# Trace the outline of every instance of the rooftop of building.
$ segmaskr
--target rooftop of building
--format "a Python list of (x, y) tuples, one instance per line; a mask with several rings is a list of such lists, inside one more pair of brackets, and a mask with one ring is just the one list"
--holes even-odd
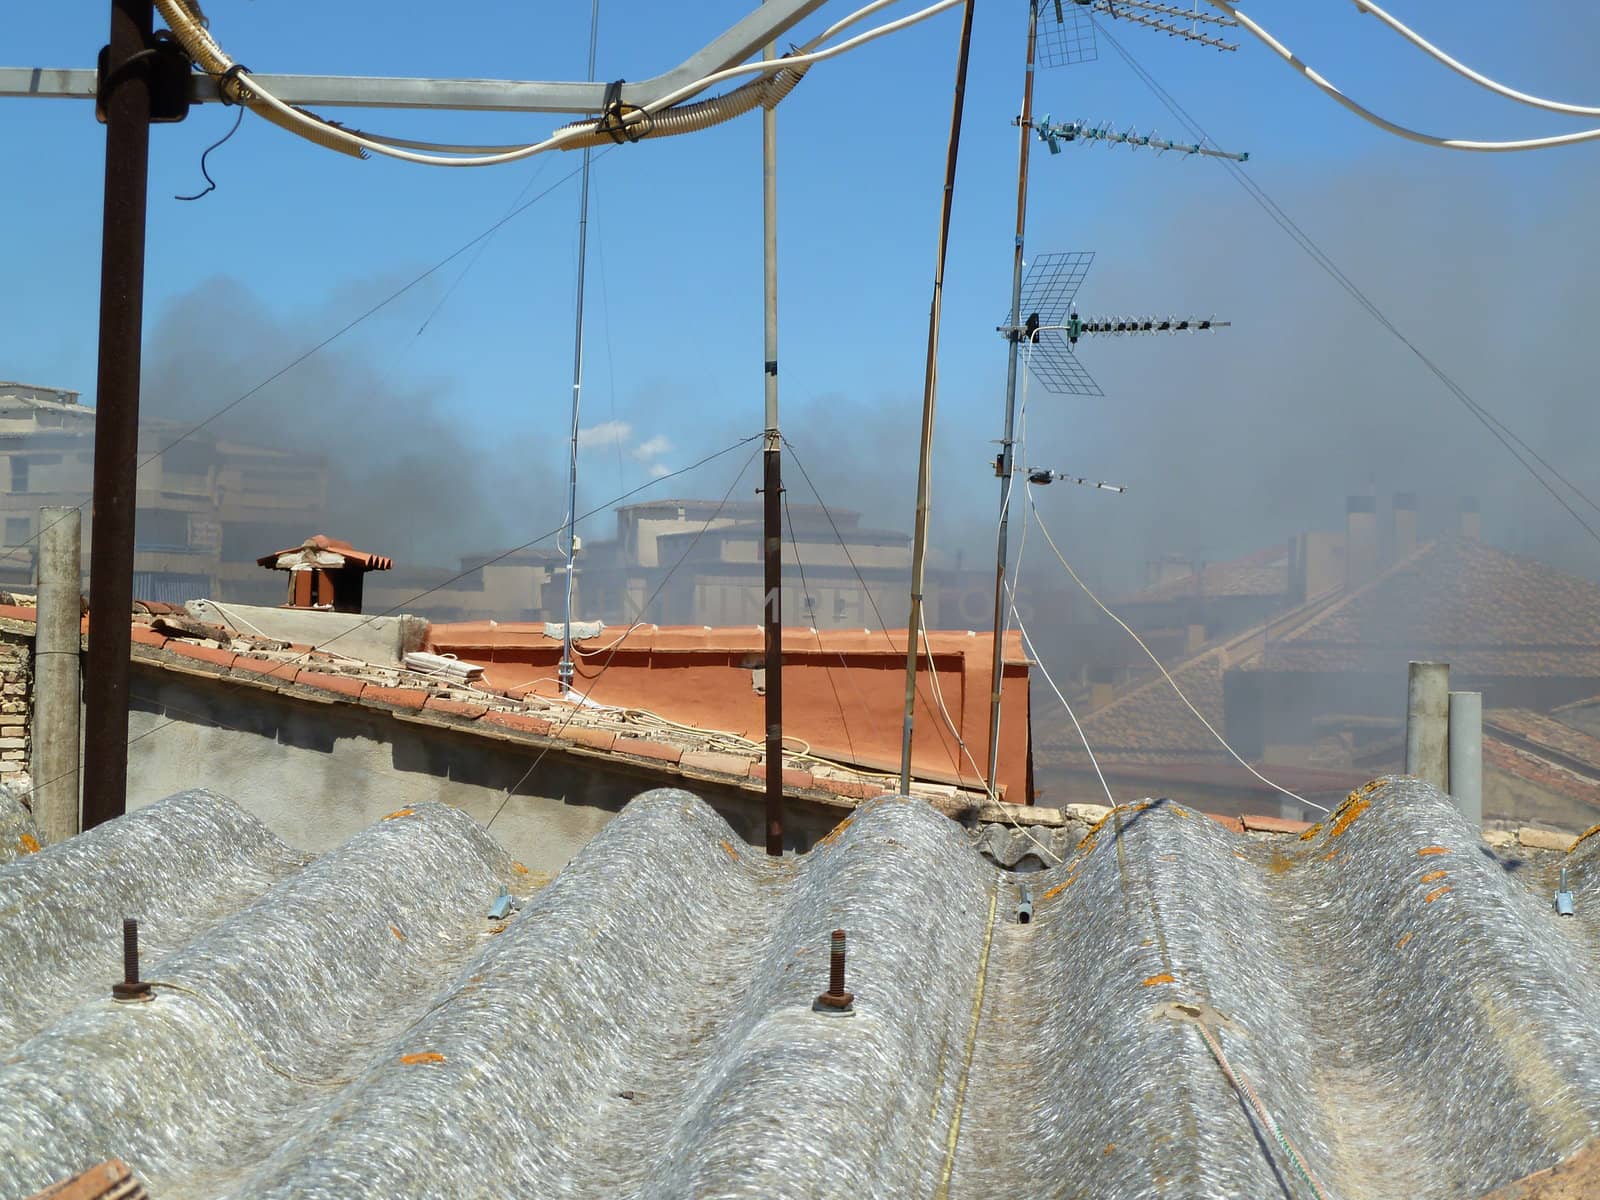
[(1121, 599), (1121, 605), (1159, 604), (1197, 596), (1210, 598), (1233, 597), (1282, 597), (1288, 593), (1290, 580), (1290, 559), (1287, 545), (1277, 545), (1225, 561), (1204, 563), (1197, 572), (1193, 566), (1171, 578), (1150, 585)]
[(1390, 666), (1397, 655), (1418, 659), (1434, 653), (1446, 655), (1454, 668), (1474, 676), (1600, 676), (1600, 584), (1565, 573), (1544, 563), (1466, 538), (1448, 537), (1430, 542), (1274, 642), (1257, 665), (1272, 671), (1367, 671)]
[[(1004, 871), (969, 833), (921, 804), (887, 799), (861, 806), (811, 853), (768, 860), (693, 795), (666, 789), (636, 799), (552, 881), (530, 876), (462, 812), (426, 803), (400, 810), (315, 860), (290, 849), (230, 801), (200, 792), (172, 798), (0, 868), (0, 1096), (0, 1194), (20, 1196), (116, 1155), (161, 1198), (545, 1195), (811, 1197), (823, 1186), (857, 1195), (1037, 1195), (1041, 1183), (1100, 1200), (1176, 1195), (1471, 1198), (1558, 1163), (1600, 1134), (1600, 837), (1558, 853), (1504, 855), (1485, 847), (1444, 796), (1413, 780), (1381, 780), (1353, 795), (1333, 818), (1298, 835), (1261, 840), (1164, 801), (1109, 812), (1047, 870)], [(846, 929), (853, 1018), (815, 1013), (833, 928)], [(123, 914), (138, 916), (148, 1003), (114, 1003)], [(1568, 867), (1576, 915), (1558, 917), (1550, 901), (1560, 866)], [(504, 892), (521, 910), (492, 916)]]

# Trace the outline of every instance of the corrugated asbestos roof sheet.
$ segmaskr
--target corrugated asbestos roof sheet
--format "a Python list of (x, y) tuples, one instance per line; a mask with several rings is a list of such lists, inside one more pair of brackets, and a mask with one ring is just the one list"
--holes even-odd
[[(918, 802), (870, 803), (809, 855), (775, 863), (742, 844), (709, 808), (683, 791), (653, 791), (634, 802), (542, 891), (464, 814), (432, 804), (401, 812), (304, 866), (251, 818), (213, 795), (188, 793), (0, 869), (0, 960), (8, 964), (0, 1038), (0, 1196), (21, 1196), (112, 1155), (130, 1163), (158, 1197), (812, 1196), (1315, 1197), (1439, 1199), (1475, 1196), (1560, 1160), (1600, 1132), (1600, 838), (1567, 855), (1578, 916), (1552, 913), (1549, 868), (1498, 861), (1441, 795), (1410, 779), (1376, 784), (1302, 839), (1258, 843), (1169, 803), (1124, 807), (1084, 837), (1067, 864), (1019, 876), (977, 854), (965, 832)], [(120, 916), (142, 917), (154, 1002), (112, 1003)], [(809, 1007), (825, 981), (827, 932), (847, 928), (854, 1018), (821, 1017)], [(527, 899), (508, 922), (484, 917), (501, 886)], [(1034, 894), (1033, 922), (1015, 921), (1022, 886)]]

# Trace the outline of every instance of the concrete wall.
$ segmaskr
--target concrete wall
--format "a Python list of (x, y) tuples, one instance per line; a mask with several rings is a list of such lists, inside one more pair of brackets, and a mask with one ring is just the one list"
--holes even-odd
[[(291, 699), (259, 689), (184, 677), (135, 663), (132, 689), (137, 709), (130, 714), (129, 807), (137, 808), (185, 788), (206, 787), (238, 802), (291, 844), (318, 852), (330, 849), (385, 815), (419, 800), (431, 799), (462, 808), (484, 824), (493, 819), (492, 834), (532, 871), (556, 872), (634, 796), (667, 782), (661, 775), (623, 763), (550, 752), (529, 772), (538, 750), (423, 725), (398, 722), (388, 714), (343, 704)], [(748, 842), (763, 843), (762, 796), (736, 788), (695, 783), (689, 787), (724, 815)], [(792, 801), (786, 824), (794, 847), (808, 848), (838, 821), (838, 811)]]

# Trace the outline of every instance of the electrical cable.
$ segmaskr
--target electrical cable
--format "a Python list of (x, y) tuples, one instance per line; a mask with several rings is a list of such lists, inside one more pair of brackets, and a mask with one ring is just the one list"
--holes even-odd
[[(677, 570), (687, 559), (712, 523), (718, 517), (756, 457), (757, 452), (752, 452), (730, 484), (721, 501), (673, 565), (662, 578), (642, 605), (637, 615), (641, 616), (660, 595)], [(531, 776), (548, 753), (555, 740), (584, 707), (580, 704), (573, 704), (571, 712), (549, 733), (552, 741), (543, 748), (519, 779), (510, 787), (484, 828), (486, 833), (502, 813), (515, 793)], [(638, 624), (637, 620), (625, 633), (612, 644), (612, 648), (596, 674), (585, 683), (591, 691), (610, 667), (618, 651), (628, 635)], [(735, 445), (743, 445), (762, 436), (756, 435), (742, 440)]]
[[(1469, 393), (1449, 374), (1417, 346), (1252, 177), (1241, 165), (1219, 158), (1221, 165), (1281, 230), (1372, 317), (1401, 344), (1458, 400), (1585, 531), (1600, 545), (1600, 535), (1516, 448), (1518, 447), (1593, 510), (1600, 514), (1600, 505)], [(1097, 22), (1096, 28), (1163, 105), (1198, 139), (1216, 144), (1201, 125), (1110, 32)]]
[(1324, 806), (1308, 800), (1269, 779), (1239, 755), (1184, 693), (1159, 659), (1133, 629), (1102, 602), (1077, 573), (1056, 545), (1035, 504), (1030, 487), (1025, 494), (1041, 532), (1058, 560), (1073, 580), (1098, 607), (1131, 637), (1150, 659), (1181, 701), (1205, 727), (1229, 755), (1262, 783), (1308, 807), (1327, 814), (1330, 810)]
[(1513, 152), (1546, 149), (1600, 140), (1600, 127), (1561, 135), (1504, 141), (1479, 141), (1430, 135), (1392, 122), (1353, 100), (1304, 62), (1260, 25), (1228, 0), (1206, 0), (1212, 5), (1232, 17), (1272, 50), (1292, 68), (1335, 101), (1367, 122), (1406, 140), (1440, 148), (1481, 152)]
[[(505, 551), (422, 591), (382, 612), (374, 614), (331, 637), (319, 645), (281, 662), (281, 666), (290, 666), (303, 661), (312, 653), (323, 653), (326, 646), (343, 637), (366, 627), (382, 617), (389, 616), (479, 570), (556, 536), (561, 526), (529, 541)], [(756, 434), (743, 438), (680, 469), (640, 485), (585, 513), (581, 519), (587, 519), (667, 480), (689, 473), (752, 442), (761, 440), (762, 435)], [(40, 783), (19, 794), (19, 798), (31, 808), (31, 798), (44, 788), (73, 774), (69, 772)], [(129, 739), (130, 746), (181, 722), (169, 720)], [(223, 681), (223, 686), (244, 686)], [(745, 465), (745, 470), (753, 459), (753, 454)]]
[[(1006, 607), (1003, 614), (1016, 624), (1028, 656), (1039, 669), (1072, 722), (1098, 777), (1111, 809), (1116, 810), (1117, 804), (1094, 751), (1072, 707), (1054, 680), (1037, 651), (1017, 609), (1016, 591), (1019, 584), (1026, 547), (1031, 509), (1024, 509), (1022, 530), (1019, 541), (1015, 565), (1006, 588)], [(1031, 357), (1035, 343), (1030, 339), (1026, 346), (1018, 419), (1018, 445), (1022, 459), (1026, 463), (1028, 384), (1031, 371)]]
[(1352, 0), (1358, 10), (1375, 16), (1383, 23), (1434, 59), (1475, 83), (1495, 93), (1523, 104), (1549, 111), (1582, 116), (1600, 116), (1600, 107), (1570, 104), (1534, 96), (1506, 86), (1466, 66), (1426, 40), (1390, 14), (1369, 0)]
[[(618, 136), (642, 123), (648, 132), (688, 132), (715, 124), (755, 107), (780, 101), (808, 67), (930, 18), (965, 0), (938, 0), (925, 8), (820, 50), (809, 49), (894, 0), (875, 0), (815, 38), (797, 54), (725, 68), (704, 76), (642, 106), (607, 114)], [(362, 158), (367, 151), (421, 165), (449, 167), (474, 167), (500, 165), (554, 149), (593, 145), (602, 128), (589, 121), (568, 125), (542, 141), (496, 152), (451, 157), (421, 153), (329, 123), (277, 98), (237, 65), (189, 10), (185, 0), (155, 0), (174, 35), (202, 69), (220, 79), (231, 76), (239, 98), (272, 121), (323, 146)], [(682, 112), (656, 121), (657, 114), (715, 84), (744, 75), (773, 76), (773, 80), (756, 83), (757, 93), (745, 87), (697, 106), (694, 114)]]
[[(141, 471), (166, 453), (256, 395), (352, 331), (470, 250), (489, 239), (509, 222), (553, 193), (582, 170), (579, 164), (560, 178), (424, 270), (241, 394), (183, 432), (137, 464), (136, 471)], [(0, 565), (11, 560), (38, 540), (45, 531), (67, 518), (65, 514), (40, 529), (24, 541), (0, 555)], [(80, 512), (92, 503), (92, 495), (71, 508)], [(609, 147), (592, 156), (595, 161), (611, 151)]]
[(190, 202), (198, 200), (217, 188), (217, 184), (209, 174), (207, 167), (209, 155), (228, 141), (235, 135), (240, 127), (245, 110), (243, 106), (239, 106), (239, 110), (231, 127), (222, 137), (211, 144), (201, 154), (199, 168), (207, 186), (199, 192), (191, 195), (174, 195), (175, 200)]

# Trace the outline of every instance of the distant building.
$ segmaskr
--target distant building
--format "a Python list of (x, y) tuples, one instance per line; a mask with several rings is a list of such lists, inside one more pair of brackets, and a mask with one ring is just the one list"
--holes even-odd
[[(325, 523), (327, 466), (319, 457), (226, 441), (177, 423), (146, 420), (139, 432), (134, 593), (138, 598), (174, 602), (205, 596), (274, 603), (283, 591), (254, 564), (263, 551), (296, 542)], [(82, 505), (85, 570), (91, 539), (95, 410), (79, 403), (76, 391), (0, 381), (0, 587), (28, 590), (32, 585), (39, 508)]]
[[(1323, 805), (1356, 782), (1402, 768), (1407, 662), (1449, 662), (1452, 688), (1482, 692), (1486, 712), (1483, 815), (1490, 820), (1536, 821), (1580, 830), (1600, 819), (1600, 725), (1592, 716), (1600, 702), (1600, 585), (1480, 542), (1476, 504), (1462, 506), (1455, 531), (1418, 543), (1413, 496), (1396, 496), (1391, 531), (1381, 538), (1371, 497), (1352, 497), (1345, 535), (1306, 535), (1288, 547), (1197, 576), (1211, 591), (1189, 590), (1180, 600), (1155, 587), (1122, 602), (1122, 610), (1159, 652), (1180, 689), (1237, 752), (1274, 781)], [(1179, 797), (1227, 811), (1230, 802), (1259, 806), (1274, 792), (1243, 769), (1159, 675), (1148, 669), (1117, 685), (1090, 686), (1077, 716), (1113, 791)], [(1041, 721), (1037, 765), (1043, 802), (1091, 799), (1101, 785), (1073, 725)], [(1240, 628), (1228, 615), (1239, 611), (1240, 595), (1253, 576), (1256, 623)], [(1310, 539), (1326, 539), (1320, 562), (1302, 551)], [(1176, 619), (1191, 633), (1177, 638)]]

